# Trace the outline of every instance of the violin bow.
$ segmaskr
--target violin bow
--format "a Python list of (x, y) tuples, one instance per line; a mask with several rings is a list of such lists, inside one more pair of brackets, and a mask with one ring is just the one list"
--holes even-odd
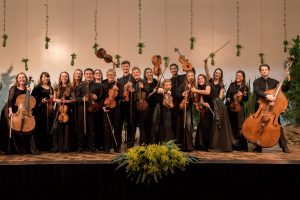
[(9, 138), (11, 138), (12, 132), (12, 121), (13, 115), (11, 115), (10, 120), (10, 127), (9, 134)]
[(107, 114), (106, 115), (109, 123), (110, 129), (111, 127), (111, 132), (116, 146), (118, 146), (115, 136), (114, 129), (112, 125), (109, 117), (108, 112), (103, 111)]
[(220, 47), (215, 51), (210, 54), (205, 60), (209, 59), (211, 56), (212, 55), (214, 55), (226, 46), (231, 42), (230, 40), (228, 41)]

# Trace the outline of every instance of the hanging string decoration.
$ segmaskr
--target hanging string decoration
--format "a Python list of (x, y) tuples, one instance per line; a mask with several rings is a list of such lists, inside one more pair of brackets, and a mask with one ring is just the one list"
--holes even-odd
[(194, 16), (193, 9), (193, 0), (191, 0), (190, 5), (191, 5), (190, 10), (191, 18), (190, 27), (191, 25), (190, 38), (190, 49), (193, 50), (195, 45), (194, 46), (196, 39), (193, 35), (193, 20)]
[(26, 0), (26, 4), (25, 17), (25, 45), (26, 57), (21, 60), (24, 64), (25, 69), (27, 72), (29, 67), (28, 66), (29, 59), (27, 57), (28, 47), (27, 49), (28, 45), (27, 42), (28, 44), (28, 0)]
[(142, 7), (142, 3), (141, 1), (143, 0), (138, 0), (138, 6), (139, 22), (139, 42), (137, 46), (138, 46), (138, 53), (141, 54), (143, 53), (143, 49), (145, 46), (145, 45), (142, 41), (142, 21), (141, 17)]
[(6, 43), (8, 38), (8, 35), (6, 33), (6, 0), (3, 0), (3, 36), (2, 34), (3, 41), (2, 46), (5, 47), (6, 47)]
[(96, 7), (94, 11), (94, 30), (95, 34), (94, 39), (94, 44), (93, 46), (94, 52), (96, 55), (99, 45), (97, 41), (98, 37), (98, 30), (97, 26), (98, 20), (98, 0), (96, 0)]
[(45, 21), (45, 35), (46, 33), (45, 38), (45, 49), (48, 49), (49, 47), (49, 43), (51, 39), (52, 38), (48, 37), (48, 26), (49, 22), (48, 7), (48, 0), (46, 0), (45, 5), (44, 3), (46, 16)]
[(72, 1), (72, 29), (71, 27), (72, 33), (72, 49), (73, 53), (71, 55), (71, 66), (74, 66), (75, 64), (75, 60), (77, 57), (76, 53), (74, 53), (73, 48), (74, 34), (74, 4), (73, 0)]
[(284, 0), (284, 17), (283, 21), (284, 29), (284, 39), (283, 43), (284, 47), (284, 51), (286, 54), (288, 47), (288, 43), (289, 45), (287, 38), (287, 28), (286, 19), (287, 21), (286, 12), (286, 8), (287, 10), (286, 5), (286, 0)]
[(212, 30), (212, 34), (211, 39), (212, 37), (212, 52), (209, 56), (209, 57), (211, 60), (211, 65), (214, 66), (215, 64), (215, 60), (214, 45), (214, 0), (212, 0), (211, 7), (211, 18)]
[(120, 59), (122, 58), (119, 54), (119, 42), (120, 44), (119, 40), (120, 42), (119, 31), (119, 22), (120, 16), (119, 12), (120, 14), (119, 3), (120, 5), (119, 0), (117, 2), (117, 10), (118, 8), (117, 17), (117, 52), (118, 52), (115, 56), (116, 62), (116, 66), (119, 67), (120, 65)]
[(259, 54), (260, 59), (260, 63), (263, 64), (265, 63), (264, 60), (265, 62), (264, 57), (265, 55), (262, 50), (263, 44), (263, 0), (261, 0), (260, 3), (260, 8), (261, 6), (260, 11), (261, 11), (260, 16), (260, 40), (261, 38), (260, 44), (260, 48), (261, 52)]
[(239, 0), (237, 0), (237, 8), (236, 6), (237, 10), (237, 39), (236, 50), (237, 48), (236, 56), (238, 56), (239, 58), (240, 54), (240, 51), (242, 47), (242, 45), (240, 43), (240, 13)]

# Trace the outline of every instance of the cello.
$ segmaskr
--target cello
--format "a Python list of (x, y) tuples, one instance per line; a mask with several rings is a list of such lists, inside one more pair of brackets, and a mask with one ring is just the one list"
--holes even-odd
[[(27, 89), (26, 94), (22, 94), (18, 96), (16, 100), (16, 104), (18, 107), (18, 109), (16, 113), (12, 115), (11, 122), (11, 129), (22, 134), (30, 134), (33, 130), (35, 127), (36, 122), (35, 121), (34, 117), (32, 114), (32, 110), (35, 106), (36, 102), (36, 99), (32, 96), (30, 95), (30, 91)], [(26, 85), (27, 88), (29, 88), (32, 81), (32, 77), (30, 76)]]
[(276, 88), (265, 91), (265, 94), (269, 94), (274, 95), (275, 99), (273, 102), (262, 99), (258, 99), (259, 106), (258, 110), (253, 114), (248, 117), (244, 122), (242, 126), (242, 132), (246, 139), (251, 142), (259, 145), (263, 147), (271, 147), (275, 145), (278, 141), (280, 136), (281, 127), (278, 121), (280, 114), (285, 111), (288, 105), (288, 101), (286, 97), (283, 93), (281, 89), (286, 75), (293, 63), (293, 58), (288, 58), (288, 62), (286, 66), (285, 72), (283, 77)]

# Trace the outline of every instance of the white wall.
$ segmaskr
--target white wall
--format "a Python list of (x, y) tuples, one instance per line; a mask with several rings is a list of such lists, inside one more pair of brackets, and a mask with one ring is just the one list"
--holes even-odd
[[(164, 19), (165, 15), (164, 0), (142, 0), (142, 11), (143, 41), (146, 46), (142, 55), (137, 54), (138, 32), (138, 0), (119, 0), (120, 9), (119, 34), (119, 53), (123, 59), (129, 59), (133, 66), (146, 67), (152, 67), (151, 56), (157, 54), (170, 56), (171, 62), (177, 62), (178, 55), (174, 51), (174, 47), (178, 47), (183, 53), (187, 55), (196, 67), (198, 73), (203, 73), (203, 59), (212, 52), (212, 39), (211, 0), (194, 0), (194, 34), (197, 38), (196, 47), (193, 51), (189, 50), (190, 16), (190, 0), (167, 0), (167, 40), (165, 40), (166, 31)], [(93, 53), (92, 46), (94, 42), (94, 20), (93, 16), (96, 0), (74, 0), (74, 19), (73, 44), (72, 43), (72, 0), (49, 0), (49, 36), (51, 40), (49, 50), (44, 50), (45, 22), (45, 13), (44, 0), (28, 0), (28, 49), (29, 69), (27, 73), (31, 75), (37, 80), (41, 72), (48, 71), (51, 75), (52, 82), (57, 81), (58, 74), (65, 69), (72, 74), (75, 68), (100, 67), (104, 73), (110, 66), (97, 58)], [(225, 81), (228, 85), (230, 81), (234, 79), (234, 72), (239, 69), (245, 70), (247, 77), (253, 80), (255, 76), (259, 76), (257, 69), (260, 63), (258, 55), (260, 51), (260, 24), (261, 20), (260, 13), (260, 0), (240, 0), (241, 44), (245, 47), (241, 52), (241, 57), (235, 57), (236, 31), (236, 0), (214, 0), (214, 50), (230, 39), (231, 43), (216, 55), (216, 66), (211, 67), (212, 72), (217, 65), (224, 69)], [(25, 10), (26, 0), (7, 0), (7, 33), (9, 37), (6, 48), (0, 47), (0, 70), (2, 81), (7, 82), (6, 75), (12, 76), (25, 69), (21, 59), (25, 57), (26, 40), (25, 35)], [(263, 50), (266, 62), (272, 66), (272, 76), (279, 79), (281, 77), (283, 61), (286, 57), (283, 51), (283, 0), (263, 0)], [(114, 55), (118, 53), (117, 0), (98, 0), (99, 18), (98, 24), (99, 32), (99, 42), (109, 53)], [(300, 0), (287, 0), (287, 17), (288, 39), (294, 38), (300, 31), (298, 22), (300, 5)], [(7, 90), (11, 84), (10, 83), (1, 90), (1, 101), (7, 101)], [(74, 51), (78, 56), (74, 67), (70, 66), (71, 59), (70, 54)], [(2, 26), (3, 18), (3, 4), (1, 0), (0, 13), (0, 26)], [(118, 70), (118, 76), (122, 71)], [(169, 72), (165, 75), (169, 77)]]

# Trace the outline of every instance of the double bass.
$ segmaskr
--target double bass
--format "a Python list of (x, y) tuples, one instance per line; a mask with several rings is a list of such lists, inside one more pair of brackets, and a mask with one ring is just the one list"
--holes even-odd
[[(22, 134), (30, 134), (33, 130), (35, 127), (36, 122), (35, 121), (34, 117), (32, 114), (32, 110), (35, 106), (36, 102), (36, 100), (32, 95), (31, 97), (30, 92), (27, 88), (26, 90), (26, 94), (22, 94), (18, 96), (15, 103), (18, 107), (18, 109), (16, 113), (12, 115), (11, 122), (11, 129)], [(32, 77), (30, 76), (26, 85), (26, 87), (30, 88), (30, 85), (32, 81)]]
[(251, 142), (259, 145), (263, 147), (271, 147), (275, 145), (278, 141), (280, 136), (281, 127), (278, 121), (280, 114), (284, 112), (288, 105), (288, 101), (286, 97), (283, 93), (281, 89), (286, 75), (290, 68), (293, 62), (293, 58), (288, 58), (288, 61), (283, 78), (281, 80), (276, 88), (265, 91), (265, 94), (274, 95), (275, 99), (273, 102), (262, 99), (258, 99), (259, 107), (255, 114), (250, 115), (244, 122), (242, 126), (242, 130), (243, 134), (247, 140)]

